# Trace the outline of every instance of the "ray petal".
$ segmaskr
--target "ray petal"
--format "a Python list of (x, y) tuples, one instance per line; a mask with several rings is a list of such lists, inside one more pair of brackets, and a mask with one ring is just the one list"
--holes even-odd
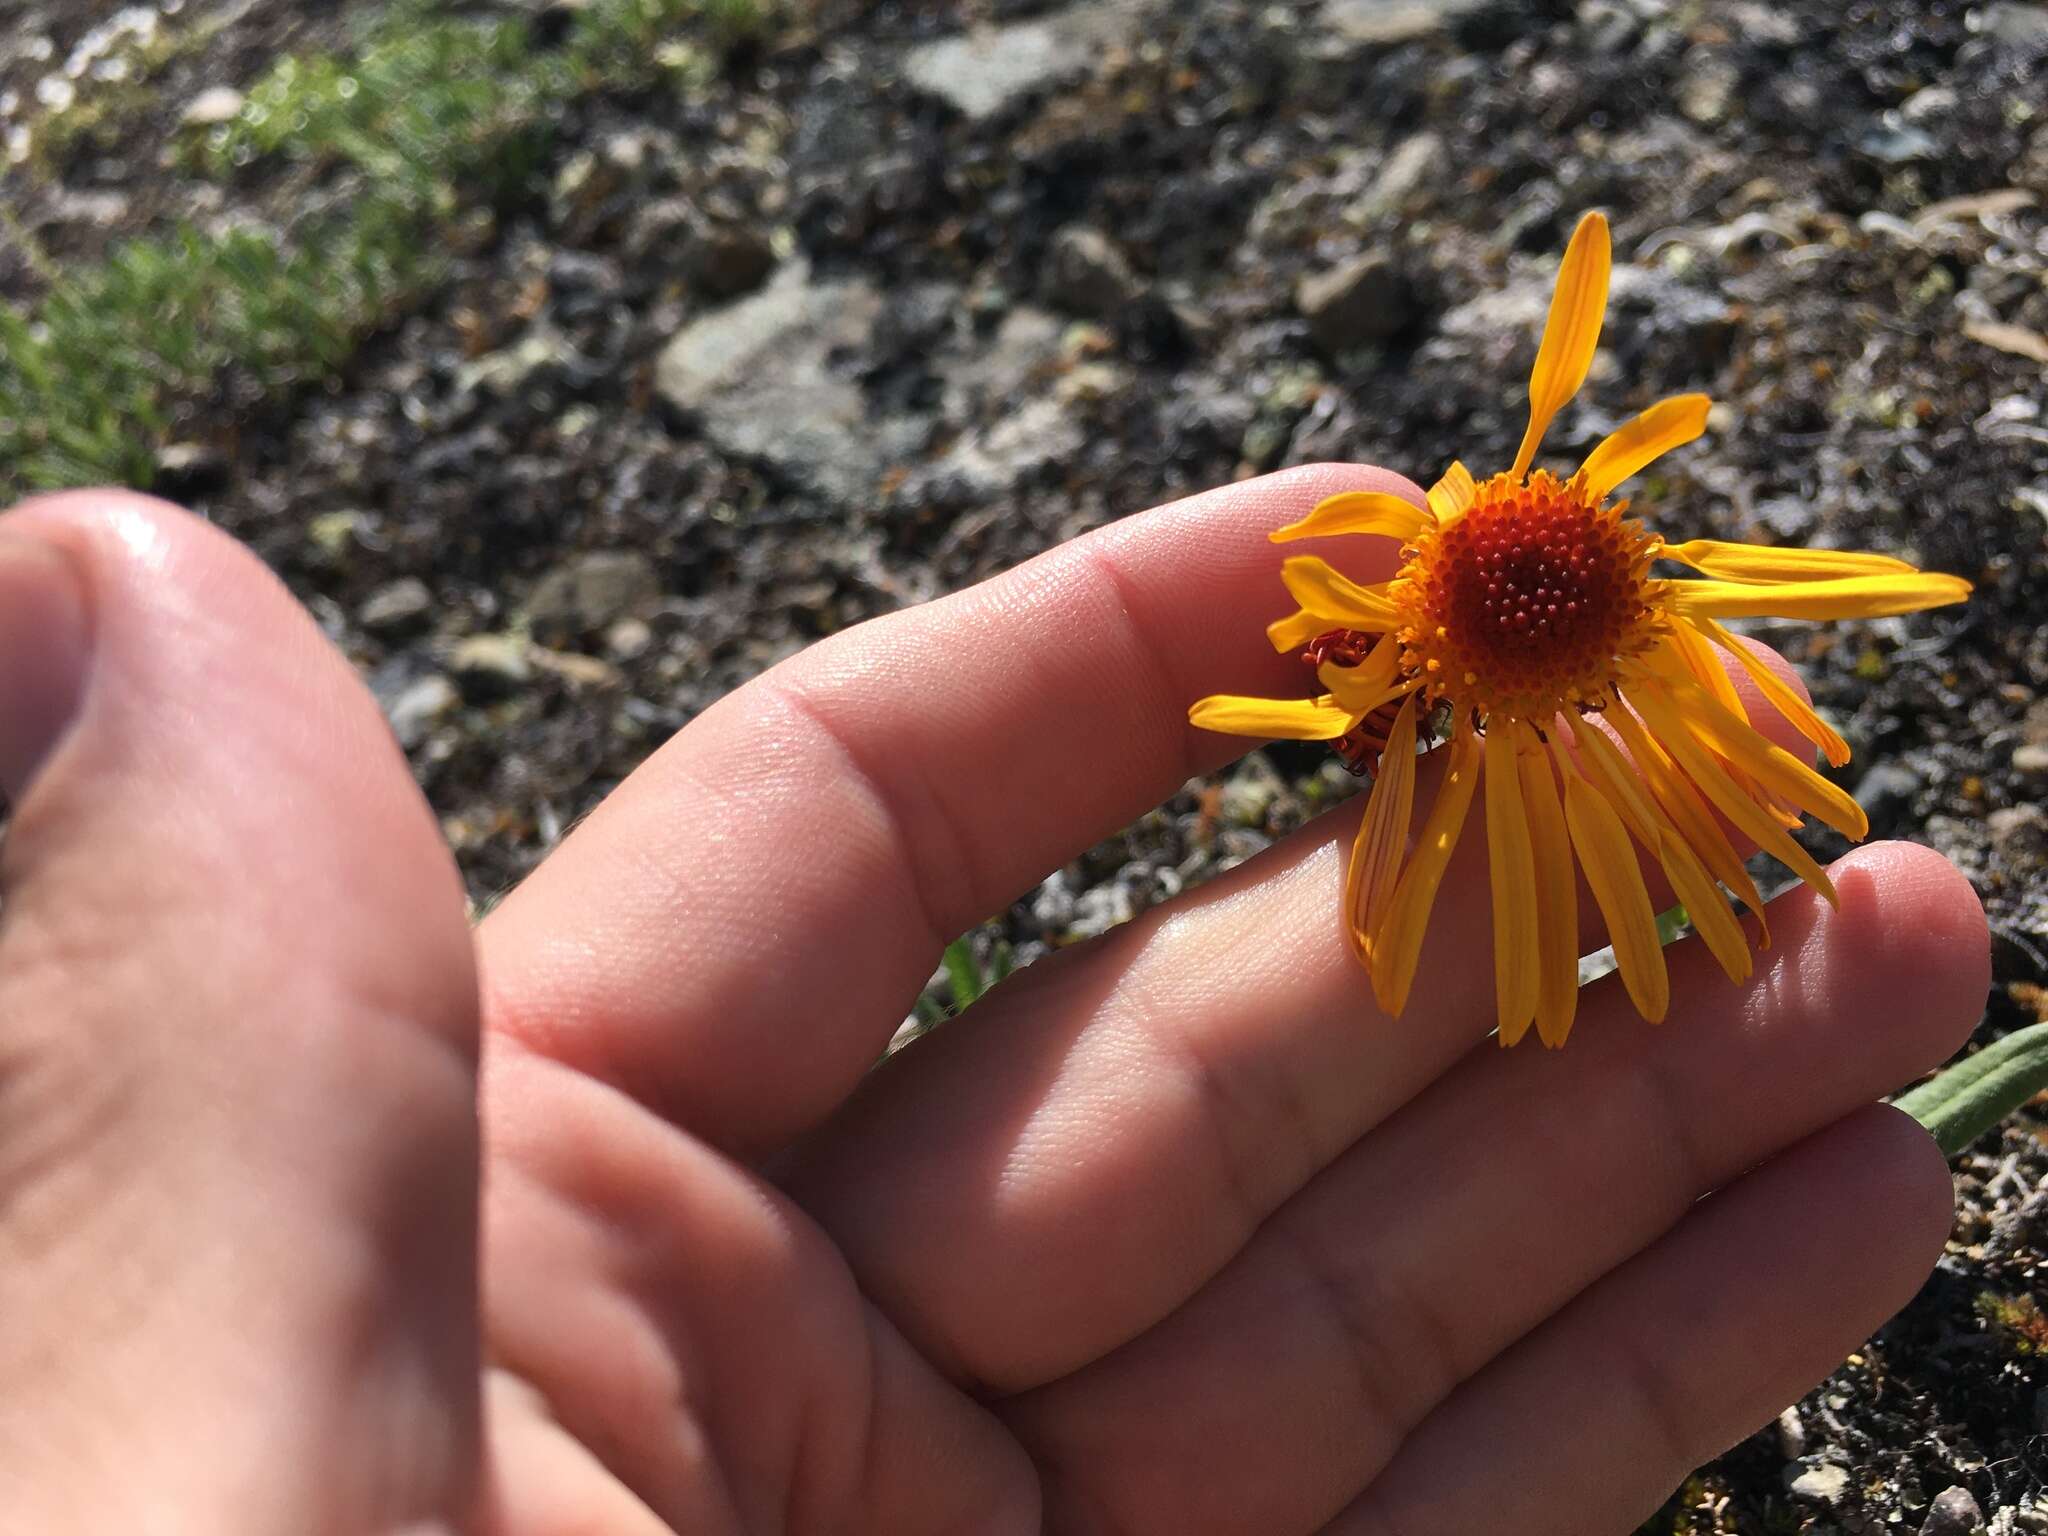
[(1539, 959), (1538, 900), (1531, 828), (1523, 806), (1515, 738), (1504, 721), (1484, 736), (1484, 777), (1498, 1024), (1503, 1040), (1520, 1037), (1534, 1017), (1537, 1005)]
[(1611, 258), (1610, 234), (1604, 216), (1594, 211), (1581, 218), (1562, 261), (1530, 383), (1530, 413), (1527, 428), (1510, 473), (1518, 480), (1525, 475), (1550, 421), (1582, 386), (1596, 350), (1606, 305)]
[(1379, 535), (1407, 541), (1435, 524), (1433, 514), (1399, 496), (1386, 492), (1352, 491), (1329, 496), (1315, 506), (1306, 517), (1274, 531), (1268, 538), (1276, 543), (1315, 537), (1352, 534)]
[(1376, 925), (1368, 944), (1374, 989), (1383, 1012), (1396, 1017), (1404, 1010), (1412, 985), (1428, 921), (1446, 866), (1460, 836), (1481, 771), (1480, 742), (1468, 723), (1461, 723), (1452, 741), (1447, 769), (1414, 854), (1395, 889), (1383, 922)]
[(1326, 697), (1310, 700), (1284, 700), (1242, 696), (1217, 695), (1200, 699), (1190, 708), (1190, 723), (1210, 731), (1268, 739), (1329, 740), (1345, 735), (1357, 722), (1358, 717)]
[(1697, 438), (1704, 431), (1711, 402), (1705, 394), (1686, 394), (1660, 400), (1604, 439), (1585, 460), (1578, 472), (1595, 498), (1605, 498), (1615, 487), (1667, 452)]

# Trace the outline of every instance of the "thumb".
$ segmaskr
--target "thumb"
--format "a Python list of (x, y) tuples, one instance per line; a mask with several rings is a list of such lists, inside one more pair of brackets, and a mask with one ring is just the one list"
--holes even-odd
[(0, 518), (0, 786), (14, 810), (0, 859), (0, 1504), (11, 1530), (422, 1532), (467, 1525), (477, 1457), (475, 985), (460, 882), (374, 704), (301, 608), (248, 552), (197, 520), (139, 496), (84, 493), (41, 499)]

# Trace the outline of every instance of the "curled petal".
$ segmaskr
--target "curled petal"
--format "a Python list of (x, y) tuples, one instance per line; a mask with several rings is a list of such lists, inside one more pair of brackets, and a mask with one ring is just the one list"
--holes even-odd
[(1217, 695), (1203, 698), (1191, 707), (1188, 718), (1195, 726), (1215, 732), (1268, 739), (1331, 740), (1342, 736), (1354, 726), (1359, 718), (1326, 697), (1312, 700), (1282, 700), (1242, 696)]
[(1821, 893), (1831, 905), (1838, 905), (1838, 895), (1826, 872), (1791, 838), (1766, 807), (1737, 785), (1714, 754), (1695, 739), (1681, 711), (1659, 685), (1640, 681), (1628, 691), (1627, 697), (1656, 741), (1717, 811), (1760, 847)]
[(1387, 632), (1402, 623), (1402, 613), (1387, 594), (1386, 582), (1369, 588), (1351, 581), (1322, 560), (1312, 557), (1294, 557), (1283, 562), (1282, 579), (1290, 594), (1302, 608), (1327, 620), (1325, 628), (1344, 627), (1366, 632)]
[(1822, 751), (1832, 766), (1841, 767), (1848, 763), (1851, 755), (1847, 743), (1807, 702), (1758, 656), (1712, 619), (1692, 621), (1700, 631), (1735, 658), (1770, 704), (1803, 736)]
[(1694, 439), (1704, 431), (1711, 402), (1705, 394), (1688, 394), (1667, 398), (1648, 408), (1602, 441), (1583, 463), (1579, 471), (1593, 497), (1601, 498), (1663, 454)]
[(1266, 633), (1275, 650), (1283, 654), (1293, 654), (1301, 651), (1315, 638), (1335, 627), (1326, 618), (1303, 609), (1287, 617), (1269, 624)]
[(1395, 494), (1381, 492), (1352, 491), (1333, 495), (1318, 503), (1306, 517), (1274, 531), (1269, 537), (1275, 543), (1307, 538), (1349, 534), (1381, 535), (1404, 541), (1412, 539), (1435, 522), (1432, 513)]
[(1462, 462), (1454, 461), (1426, 494), (1426, 499), (1439, 525), (1448, 525), (1464, 515), (1475, 499), (1476, 487), (1473, 478)]

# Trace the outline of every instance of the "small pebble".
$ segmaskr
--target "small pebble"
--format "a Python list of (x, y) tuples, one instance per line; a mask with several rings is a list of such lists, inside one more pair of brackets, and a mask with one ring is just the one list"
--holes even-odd
[(1799, 1472), (1788, 1480), (1788, 1491), (1797, 1499), (1830, 1506), (1838, 1505), (1847, 1493), (1850, 1477), (1845, 1469), (1831, 1463), (1821, 1463)]
[(1920, 1536), (1971, 1536), (1983, 1527), (1983, 1518), (1979, 1505), (1968, 1490), (1960, 1486), (1952, 1486), (1936, 1496), (1920, 1529)]

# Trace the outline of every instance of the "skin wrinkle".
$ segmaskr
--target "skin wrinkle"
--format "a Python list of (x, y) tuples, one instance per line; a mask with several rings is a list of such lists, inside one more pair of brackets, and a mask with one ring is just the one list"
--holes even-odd
[[(853, 744), (853, 737), (832, 719), (828, 707), (805, 691), (801, 682), (778, 680), (772, 671), (760, 680), (765, 697), (783, 705), (821, 736), (834, 757), (851, 769), (852, 783), (877, 806), (883, 840), (903, 856), (900, 862), (907, 886), (921, 918), (925, 940), (934, 955), (945, 948), (956, 925), (949, 920), (952, 912), (976, 909), (979, 886), (968, 838), (945, 799), (927, 783), (917, 785), (927, 815), (913, 816), (904, 809), (904, 785), (878, 771)], [(913, 828), (936, 827), (946, 856), (932, 858), (923, 852)]]

